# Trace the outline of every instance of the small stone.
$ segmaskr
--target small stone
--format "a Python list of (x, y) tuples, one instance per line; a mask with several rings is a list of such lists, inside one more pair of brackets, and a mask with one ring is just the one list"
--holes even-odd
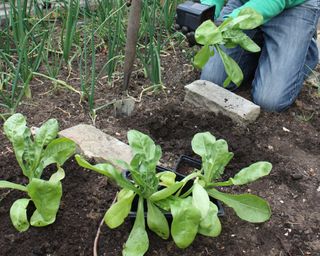
[(292, 175), (291, 173), (291, 178), (294, 180), (299, 180), (303, 178), (303, 175), (299, 173), (293, 173)]
[(284, 130), (282, 131), (289, 132), (291, 131), (285, 127), (281, 128)]
[(320, 185), (317, 189), (317, 192), (320, 192)]
[(267, 146), (269, 150), (273, 150), (275, 148), (273, 146), (269, 145)]

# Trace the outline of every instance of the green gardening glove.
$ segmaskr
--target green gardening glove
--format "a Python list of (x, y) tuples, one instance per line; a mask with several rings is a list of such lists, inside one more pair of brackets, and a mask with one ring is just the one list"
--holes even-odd
[(215, 13), (214, 18), (217, 19), (219, 17), (221, 10), (224, 5), (224, 0), (200, 0), (201, 4), (203, 4), (211, 6), (215, 5)]

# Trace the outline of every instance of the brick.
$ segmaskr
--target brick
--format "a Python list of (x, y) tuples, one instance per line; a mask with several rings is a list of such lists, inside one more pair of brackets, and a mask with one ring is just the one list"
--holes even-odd
[(229, 117), (237, 123), (244, 125), (255, 121), (258, 117), (260, 113), (260, 107), (248, 100), (228, 90), (213, 83), (206, 81), (202, 80), (198, 80), (186, 86), (185, 85), (186, 92), (185, 101), (192, 104), (197, 107), (200, 107), (215, 113), (221, 113), (224, 115)]
[(87, 159), (93, 159), (97, 162), (101, 163), (104, 162), (108, 162), (113, 164), (117, 166), (116, 160), (122, 160), (128, 162), (130, 162), (132, 158), (132, 153), (130, 147), (125, 143), (105, 133), (98, 129), (93, 126), (84, 124), (79, 124), (79, 125), (66, 129), (60, 132), (59, 136), (68, 138), (73, 140), (77, 145), (77, 153), (84, 155)]

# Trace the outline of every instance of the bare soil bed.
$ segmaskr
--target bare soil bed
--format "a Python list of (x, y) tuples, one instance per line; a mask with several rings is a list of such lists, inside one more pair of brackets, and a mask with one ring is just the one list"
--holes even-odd
[[(196, 132), (209, 131), (217, 137), (226, 139), (235, 156), (226, 171), (226, 177), (232, 176), (237, 170), (259, 160), (267, 160), (273, 164), (272, 174), (251, 185), (232, 189), (234, 193), (250, 192), (261, 196), (269, 201), (273, 212), (272, 218), (268, 222), (261, 224), (249, 224), (239, 219), (230, 208), (225, 208), (226, 214), (221, 220), (223, 228), (222, 234), (216, 239), (198, 236), (193, 245), (184, 250), (177, 249), (172, 240), (163, 241), (149, 231), (150, 247), (147, 255), (193, 255), (234, 255), (320, 255), (320, 114), (320, 104), (316, 89), (306, 84), (296, 104), (283, 113), (279, 114), (263, 112), (257, 121), (245, 128), (236, 125), (230, 119), (195, 108), (183, 102), (184, 94), (183, 86), (198, 78), (199, 73), (192, 70), (182, 50), (177, 48), (163, 58), (163, 82), (166, 89), (158, 93), (145, 93), (131, 117), (115, 117), (112, 108), (99, 111), (95, 124), (101, 130), (125, 142), (128, 129), (137, 129), (148, 134), (162, 147), (163, 153), (162, 166), (173, 167), (181, 154), (192, 156), (190, 141)], [(12, 203), (24, 195), (16, 191), (0, 190), (0, 255), (12, 256), (57, 255), (92, 255), (93, 242), (100, 222), (107, 208), (112, 202), (117, 190), (107, 182), (105, 178), (77, 166), (73, 159), (65, 164), (66, 177), (63, 181), (64, 194), (56, 222), (48, 227), (40, 228), (31, 227), (27, 232), (19, 233), (14, 229), (10, 221), (9, 212)], [(33, 80), (32, 86), (33, 98), (22, 103), (18, 111), (27, 116), (30, 125), (38, 126), (50, 118), (57, 118), (62, 129), (82, 123), (92, 124), (86, 102), (79, 103), (79, 95), (64, 89), (52, 90), (52, 84), (48, 81)], [(113, 231), (103, 226), (99, 244), (99, 255), (121, 255), (121, 250), (131, 228), (132, 222), (128, 221), (120, 228)], [(11, 146), (1, 130), (0, 135), (0, 178), (14, 182), (24, 182), (23, 177), (16, 162)], [(123, 80), (119, 79), (112, 86), (98, 85), (96, 99), (99, 104), (117, 97), (117, 91)], [(137, 98), (142, 89), (148, 82), (140, 71), (133, 73), (131, 95)], [(80, 86), (76, 66), (68, 82), (76, 88)], [(250, 99), (250, 89), (243, 89), (238, 93)], [(101, 63), (104, 58), (101, 52)]]

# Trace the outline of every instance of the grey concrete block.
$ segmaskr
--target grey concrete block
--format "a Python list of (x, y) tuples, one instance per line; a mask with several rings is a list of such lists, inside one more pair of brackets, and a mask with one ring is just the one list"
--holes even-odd
[(122, 160), (128, 162), (130, 162), (132, 158), (132, 153), (130, 147), (126, 144), (115, 138), (90, 125), (81, 124), (62, 131), (59, 134), (59, 136), (68, 138), (73, 140), (77, 145), (77, 152), (85, 156), (86, 158), (93, 159), (97, 162), (108, 162), (117, 165), (116, 160)]
[(201, 107), (213, 112), (217, 113), (219, 112), (233, 119), (237, 123), (245, 125), (256, 120), (260, 113), (260, 107), (248, 100), (231, 92), (230, 91), (210, 82), (202, 80), (198, 80), (186, 86), (185, 85), (186, 92), (185, 101), (191, 103), (197, 107)]

